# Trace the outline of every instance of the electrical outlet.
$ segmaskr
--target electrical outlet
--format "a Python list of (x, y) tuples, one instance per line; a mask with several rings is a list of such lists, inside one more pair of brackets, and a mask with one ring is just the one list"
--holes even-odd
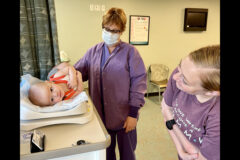
[(92, 4), (91, 3), (89, 7), (90, 11), (94, 11), (94, 5)]

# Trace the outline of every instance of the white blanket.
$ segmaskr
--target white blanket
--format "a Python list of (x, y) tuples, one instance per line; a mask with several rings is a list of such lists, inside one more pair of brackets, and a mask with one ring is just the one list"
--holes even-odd
[(25, 75), (24, 74), (21, 78), (20, 89), (20, 107), (24, 107), (33, 111), (38, 112), (54, 112), (68, 110), (73, 108), (79, 105), (80, 103), (85, 102), (88, 100), (88, 97), (84, 91), (72, 99), (67, 100), (59, 102), (52, 106), (48, 106), (42, 107), (37, 106), (31, 103), (28, 97), (28, 91), (31, 85), (33, 84), (42, 81), (37, 78), (32, 76), (29, 74)]

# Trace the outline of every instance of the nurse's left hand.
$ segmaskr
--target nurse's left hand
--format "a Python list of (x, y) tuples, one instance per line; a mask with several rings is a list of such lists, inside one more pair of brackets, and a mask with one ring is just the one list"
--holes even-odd
[(137, 118), (135, 118), (128, 116), (124, 124), (123, 128), (125, 128), (125, 131), (126, 133), (135, 129), (137, 124)]

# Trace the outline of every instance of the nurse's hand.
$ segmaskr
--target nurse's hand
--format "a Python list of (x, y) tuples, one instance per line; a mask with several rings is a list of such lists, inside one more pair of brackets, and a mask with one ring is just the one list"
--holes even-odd
[(77, 91), (82, 92), (84, 88), (82, 79), (82, 75), (78, 70), (77, 73)]
[(76, 75), (77, 81), (77, 87), (75, 87), (76, 89), (75, 90), (75, 94), (71, 97), (73, 98), (82, 92), (84, 88), (83, 86), (82, 77), (81, 73), (78, 71), (76, 73), (77, 77)]
[(125, 128), (125, 131), (126, 133), (135, 129), (137, 124), (137, 118), (135, 118), (128, 116), (124, 124), (123, 128)]

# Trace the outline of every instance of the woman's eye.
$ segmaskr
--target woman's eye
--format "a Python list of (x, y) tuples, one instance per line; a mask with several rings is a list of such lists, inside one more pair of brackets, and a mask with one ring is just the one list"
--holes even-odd
[(53, 88), (51, 86), (50, 89), (51, 93), (53, 90)]
[(51, 98), (51, 102), (53, 102), (53, 98)]
[(183, 78), (183, 83), (186, 85), (188, 85), (185, 81)]

